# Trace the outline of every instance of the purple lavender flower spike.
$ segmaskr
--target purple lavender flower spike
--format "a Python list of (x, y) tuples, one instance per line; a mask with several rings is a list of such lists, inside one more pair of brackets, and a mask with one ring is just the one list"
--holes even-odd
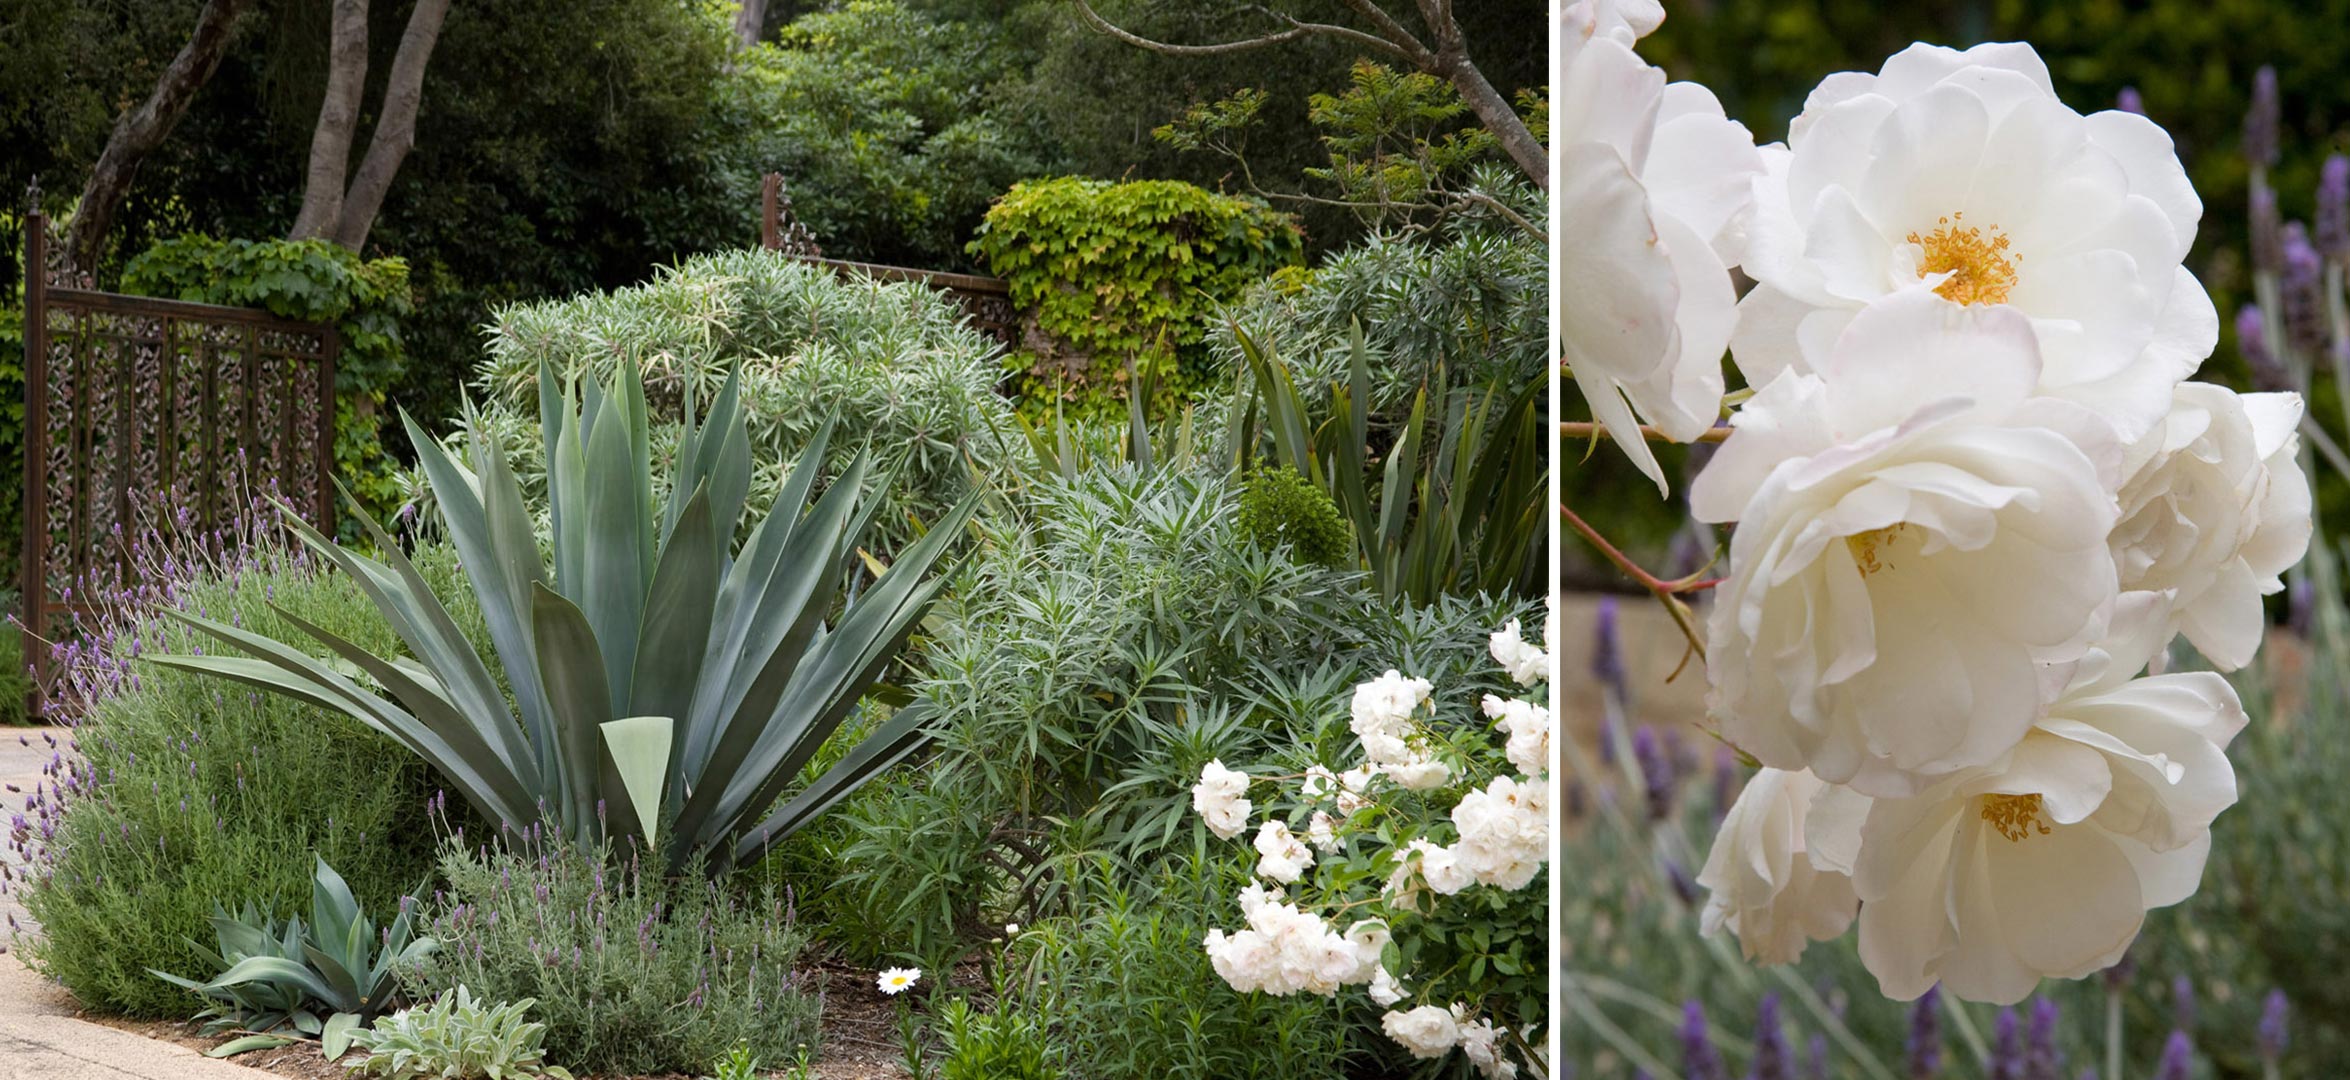
[(2261, 309), (2248, 303), (2235, 311), (2235, 350), (2244, 354), (2244, 366), (2251, 368), (2251, 384), (2264, 390), (2291, 390), (2295, 383), (2284, 371), (2284, 364), (2277, 362), (2277, 351), (2268, 346), (2268, 317), (2261, 316)]
[(1748, 1080), (1794, 1080), (1792, 1053), (1785, 1040), (1779, 1016), (1779, 1002), (1776, 994), (1766, 993), (1757, 1005), (1753, 1055)]
[(1830, 1080), (1830, 1068), (1828, 1040), (1824, 1034), (1814, 1033), (1808, 1039), (1806, 1060), (1805, 1080)]
[(2018, 1016), (2012, 1006), (2000, 1009), (1996, 1019), (1988, 1071), (1989, 1080), (2019, 1080), (2022, 1068), (2022, 1050)]
[(2173, 1011), (2174, 1026), (2181, 1031), (2192, 1032), (2196, 1029), (2197, 1005), (2193, 982), (2189, 977), (2182, 975), (2174, 979), (2172, 985)]
[(2283, 308), (2285, 336), (2292, 347), (2306, 354), (2319, 354), (2325, 349), (2328, 335), (2322, 286), (2324, 261), (2311, 243), (2303, 225), (2298, 221), (2285, 224), (2281, 237), (2283, 264), (2280, 280), (2280, 297)]
[(2315, 243), (2321, 254), (2338, 264), (2350, 266), (2350, 157), (2338, 153), (2328, 157), (2322, 165), (2316, 195), (2314, 222)]
[(2021, 1080), (2062, 1080), (2063, 1054), (2056, 1044), (2056, 1030), (2060, 1010), (2053, 1000), (2043, 997), (2034, 999), (2031, 1011)]
[(2280, 97), (2277, 75), (2273, 66), (2263, 65), (2255, 74), (2251, 103), (2244, 122), (2243, 149), (2247, 160), (2258, 167), (2274, 166), (2279, 159)]
[(1909, 1080), (1931, 1080), (1938, 1075), (1941, 1063), (1941, 1038), (1938, 1008), (1939, 988), (1937, 983), (1918, 998), (1912, 1009), (1906, 1047)]
[(2143, 116), (2146, 112), (2141, 94), (2135, 86), (2125, 86), (2118, 92), (2116, 106), (2119, 110)]
[(2265, 187), (2257, 187), (2251, 193), (2249, 201), (2251, 259), (2255, 270), (2275, 274), (2283, 273), (2282, 218), (2273, 192)]
[(1674, 763), (1652, 727), (1644, 725), (1635, 731), (1633, 741), (1634, 757), (1641, 774), (1650, 820), (1663, 820), (1671, 815), (1676, 778)]
[(2186, 1032), (2174, 1030), (2167, 1039), (2156, 1072), (2156, 1080), (2190, 1080), (2193, 1051), (2192, 1041)]
[(1618, 626), (1618, 605), (1615, 597), (1602, 597), (1597, 604), (1594, 628), (1594, 643), (1591, 664), (1592, 673), (1605, 690), (1613, 694), (1619, 703), (1628, 703), (1630, 699), (1627, 677), (1623, 664)]
[(1693, 999), (1684, 1005), (1684, 1020), (1679, 1032), (1683, 1051), (1685, 1080), (1729, 1080), (1726, 1067), (1709, 1037), (1706, 1016), (1702, 1005)]
[(2257, 1030), (2257, 1043), (2261, 1061), (2272, 1063), (2280, 1061), (2288, 1044), (2289, 1002), (2283, 990), (2271, 990), (2266, 997)]

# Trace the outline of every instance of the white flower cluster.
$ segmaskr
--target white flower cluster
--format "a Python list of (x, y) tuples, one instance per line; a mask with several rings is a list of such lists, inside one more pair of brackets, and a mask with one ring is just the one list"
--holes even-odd
[(1286, 995), (1304, 991), (1329, 997), (1345, 986), (1371, 982), (1389, 935), (1385, 925), (1373, 920), (1358, 921), (1343, 936), (1332, 931), (1322, 918), (1284, 900), (1282, 892), (1251, 883), (1238, 897), (1249, 927), (1228, 936), (1220, 929), (1209, 930), (1204, 945), (1217, 974), (1236, 989)]
[[(1325, 919), (1288, 898), (1280, 886), (1298, 885), (1317, 862), (1316, 850), (1334, 856), (1346, 850), (1348, 820), (1374, 803), (1381, 780), (1407, 791), (1427, 791), (1465, 780), (1433, 750), (1437, 743), (1419, 716), (1435, 690), (1430, 682), (1391, 670), (1354, 688), (1349, 719), (1364, 760), (1344, 773), (1314, 764), (1298, 779), (1298, 797), (1312, 808), (1302, 840), (1279, 816), (1261, 822), (1254, 837), (1255, 875), (1278, 887), (1252, 882), (1238, 897), (1248, 927), (1234, 932), (1210, 929), (1203, 944), (1218, 975), (1237, 990), (1331, 995), (1357, 984), (1382, 1009), (1397, 1006), (1411, 997), (1404, 979), (1381, 962), (1392, 932), (1384, 919), (1359, 919), (1341, 936)], [(1417, 911), (1425, 892), (1448, 896), (1478, 884), (1506, 890), (1524, 889), (1546, 864), (1549, 843), (1551, 712), (1542, 705), (1488, 694), (1481, 710), (1507, 740), (1502, 755), (1521, 775), (1496, 775), (1460, 793), (1449, 814), (1456, 838), (1449, 846), (1419, 836), (1386, 853), (1396, 865), (1380, 895), (1366, 899)], [(1457, 1004), (1392, 1009), (1383, 1015), (1383, 1030), (1418, 1058), (1438, 1058), (1457, 1048), (1483, 1076), (1500, 1080), (1516, 1076), (1519, 1065), (1504, 1055), (1505, 1029)], [(1208, 763), (1192, 790), (1194, 808), (1217, 837), (1233, 840), (1245, 832), (1255, 805), (1246, 797), (1252, 778), (1217, 761)], [(1490, 656), (1521, 687), (1549, 682), (1555, 658), (1543, 645), (1526, 641), (1515, 619), (1489, 637)], [(1555, 638), (1555, 611), (1544, 639)]]
[[(1671, 287), (1564, 317), (1567, 358), (1600, 423), (1660, 482), (1623, 403), (1680, 439), (1670, 416), (1721, 411), (1690, 388), (1721, 386), (1720, 349), (1648, 350), (1650, 309), (1674, 308), (1682, 345), (1723, 340), (1754, 393), (1689, 493), (1699, 519), (1737, 525), (1707, 626), (1709, 703), (1722, 737), (1766, 766), (1726, 817), (1700, 881), (1711, 891), (1705, 923), (1736, 934), (1750, 957), (1780, 963), (1858, 921), (1861, 956), (1889, 997), (1912, 999), (1938, 982), (1963, 999), (2016, 1002), (2043, 977), (2080, 977), (2117, 961), (2150, 911), (2196, 890), (2216, 815), (2237, 797), (2224, 747), (2245, 721), (2233, 689), (2215, 673), (2142, 675), (2180, 633), (2223, 670), (2248, 663), (2264, 632), (2263, 603), (2310, 539), (2310, 490), (2298, 463), (2299, 398), (2185, 381), (2215, 346), (2218, 319), (2201, 284), (2183, 266), (2202, 208), (2164, 131), (2131, 112), (2077, 113), (2058, 99), (2043, 61), (2025, 44), (1906, 48), (1875, 73), (1836, 73), (1813, 90), (1783, 145), (1737, 146), (1702, 90), (1668, 86), (1630, 50), (1662, 15), (1654, 3), (1579, 0), (1566, 15), (1584, 38), (1565, 81), (1602, 88), (1566, 137), (1620, 148), (1605, 184), (1569, 174), (1562, 186), (1571, 236), (1619, 245), (1579, 257), (1634, 290), (1644, 275)], [(1757, 283), (1733, 308), (1720, 267), (1682, 273), (1673, 215), (1689, 223), (1688, 194), (1723, 221), (1710, 249)], [(1676, 274), (1654, 272), (1658, 253), (1604, 218), (1643, 199)]]

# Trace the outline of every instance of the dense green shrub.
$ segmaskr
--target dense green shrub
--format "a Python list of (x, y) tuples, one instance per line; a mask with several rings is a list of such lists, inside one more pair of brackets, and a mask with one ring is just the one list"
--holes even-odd
[(1351, 333), (1358, 323), (1369, 355), (1374, 421), (1384, 426), (1401, 420), (1418, 388), (1476, 386), (1495, 381), (1513, 387), (1545, 375), (1548, 326), (1548, 256), (1544, 243), (1488, 216), (1456, 216), (1436, 235), (1376, 235), (1324, 258), (1309, 270), (1287, 271), (1250, 288), (1210, 330), (1210, 349), (1239, 386), (1248, 377), (1236, 328), (1289, 362), (1300, 393), (1316, 409), (1326, 409), (1332, 388), (1347, 379)]
[[(715, 108), (724, 127), (742, 132), (738, 144), (719, 151), (756, 172), (775, 169), (785, 177), (795, 213), (832, 257), (935, 269), (964, 270), (973, 266), (964, 245), (992, 200), (1020, 179), (1052, 170), (1058, 161), (1043, 133), (1015, 106), (993, 102), (997, 85), (1015, 74), (1017, 57), (1002, 26), (992, 22), (939, 18), (901, 0), (853, 0), (838, 7), (809, 11), (742, 56), (720, 86)], [(755, 203), (755, 186), (742, 197)]]
[(783, 482), (784, 468), (827, 422), (838, 424), (826, 471), (835, 476), (862, 450), (874, 454), (875, 536), (883, 550), (893, 550), (912, 534), (911, 519), (934, 521), (969, 489), (973, 475), (996, 470), (1010, 426), (1007, 407), (992, 390), (994, 342), (961, 324), (961, 311), (924, 286), (843, 278), (826, 269), (755, 248), (698, 256), (664, 269), (643, 285), (504, 309), (491, 328), (479, 375), (485, 422), (506, 441), (527, 495), (543, 492), (545, 468), (539, 448), (538, 366), (546, 361), (563, 377), (582, 375), (608, 383), (618, 362), (641, 369), (655, 420), (651, 440), (656, 461), (671, 457), (681, 426), (681, 402), (688, 391), (706, 403), (739, 365), (753, 453), (752, 513), (763, 512)]
[[(339, 714), (134, 661), (136, 655), (200, 644), (153, 610), (167, 603), (275, 634), (295, 633), (273, 605), (375, 650), (395, 650), (400, 643), (355, 583), (301, 555), (266, 546), (198, 565), (193, 577), (129, 601), (98, 622), (84, 651), (75, 656), (76, 684), (88, 703), (71, 738), (81, 760), (64, 760), (40, 794), (30, 870), (11, 885), (42, 931), (19, 944), (40, 972), (64, 984), (87, 1007), (133, 1015), (186, 1018), (199, 1000), (147, 971), (197, 972), (205, 963), (191, 942), (213, 939), (207, 919), (218, 905), (296, 911), (312, 896), (312, 851), (338, 868), (365, 909), (386, 912), (430, 874), (434, 853), (422, 824), (434, 784), (425, 766), (405, 749)], [(421, 569), (469, 634), (482, 634), (450, 549), (427, 545), (417, 552)]]
[[(132, 259), (123, 271), (121, 288), (128, 293), (266, 310), (285, 319), (335, 324), (342, 348), (336, 360), (335, 456), (338, 478), (358, 498), (360, 508), (381, 518), (394, 506), (399, 491), (377, 432), (384, 422), (385, 391), (400, 375), (406, 362), (399, 321), (412, 310), (406, 263), (398, 258), (367, 259), (324, 240), (221, 240), (197, 233), (162, 242)], [(358, 539), (359, 529), (347, 506), (340, 533), (347, 539)]]
[(1237, 485), (1221, 476), (1098, 463), (1069, 480), (1047, 479), (1013, 494), (978, 556), (956, 574), (938, 607), (915, 694), (941, 714), (928, 756), (844, 805), (838, 824), (792, 858), (805, 866), (833, 868), (822, 901), (833, 938), (861, 959), (903, 956), (937, 969), (1008, 922), (1070, 908), (1058, 864), (1095, 854), (1129, 865), (1146, 881), (1149, 865), (1201, 837), (1187, 790), (1205, 761), (1338, 753), (1351, 744), (1346, 701), (1364, 667), (1401, 665), (1470, 694), (1501, 689), (1483, 652), (1491, 629), (1530, 610), (1516, 599), (1454, 599), (1423, 609), (1378, 601), (1356, 573), (1303, 564), (1284, 549), (1264, 550), (1237, 524)]
[(580, 1073), (694, 1073), (742, 1043), (763, 1061), (786, 1061), (797, 1045), (817, 1046), (821, 995), (795, 967), (809, 941), (788, 894), (774, 891), (743, 899), (697, 872), (670, 879), (631, 856), (568, 847), (535, 830), (512, 851), (468, 848), (461, 832), (446, 846), (439, 865), (447, 889), (434, 907), (428, 931), (443, 944), (405, 979), (419, 999), (465, 986), (484, 1001), (537, 1000), (548, 1058)]
[(1013, 299), (1036, 331), (1026, 336), (1016, 386), (1025, 405), (1039, 408), (1058, 400), (1078, 415), (1099, 415), (1121, 406), (1130, 372), (1150, 381), (1171, 402), (1206, 385), (1208, 356), (1202, 345), (1212, 309), (1277, 269), (1302, 260), (1302, 232), (1292, 219), (1253, 198), (1217, 194), (1177, 181), (1106, 182), (1076, 176), (1018, 183), (991, 208), (970, 249), (984, 258), (990, 271), (1008, 281)]
[(1070, 1080), (1176, 1080), (1321, 1080), (1342, 1075), (1351, 1058), (1348, 1009), (1341, 1000), (1311, 995), (1236, 994), (1218, 977), (1199, 943), (1230, 896), (1246, 883), (1246, 872), (1186, 858), (1149, 880), (1129, 885), (1106, 879), (1089, 883), (1080, 914), (1023, 927), (1007, 948), (1012, 991), (998, 1004), (997, 1026), (1030, 1026), (1046, 1032), (1046, 1050)]
[(1262, 546), (1271, 547), (1286, 543), (1301, 562), (1318, 565), (1342, 565), (1351, 560), (1354, 550), (1353, 534), (1329, 494), (1291, 467), (1259, 465), (1247, 472), (1239, 497), (1239, 526)]

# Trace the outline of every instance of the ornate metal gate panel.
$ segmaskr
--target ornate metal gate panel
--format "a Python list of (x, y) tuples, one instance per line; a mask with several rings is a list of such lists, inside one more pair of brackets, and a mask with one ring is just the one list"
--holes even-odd
[(334, 369), (340, 343), (333, 325), (294, 322), (256, 310), (99, 292), (66, 269), (53, 249), (47, 220), (36, 212), (26, 224), (25, 411), (20, 616), (35, 674), (34, 709), (40, 710), (50, 683), (48, 646), (83, 607), (75, 590), (120, 584), (127, 544), (150, 527), (178, 542), (201, 543), (248, 509), (247, 492), (273, 492), (331, 532), (333, 520)]

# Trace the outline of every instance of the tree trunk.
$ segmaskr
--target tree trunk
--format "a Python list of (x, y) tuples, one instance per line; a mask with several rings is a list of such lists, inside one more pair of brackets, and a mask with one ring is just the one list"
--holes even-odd
[(333, 0), (329, 67), (322, 105), (311, 145), (303, 201), (288, 238), (297, 240), (328, 236), (334, 229), (342, 210), (351, 147), (363, 99), (368, 61), (368, 0)]
[(423, 77), (451, 0), (417, 0), (394, 59), (368, 150), (346, 195), (332, 239), (355, 252), (361, 249), (379, 211), (390, 184), (413, 144)]
[(1534, 136), (1510, 103), (1456, 47), (1439, 52), (1439, 74), (1450, 82), (1462, 96), (1482, 125), (1496, 136), (1517, 166), (1546, 194), (1550, 187), (1547, 149)]
[(741, 0), (734, 26), (735, 35), (741, 48), (748, 49), (754, 47), (762, 37), (768, 0)]
[(1489, 82), (1468, 55), (1463, 34), (1452, 10), (1452, 0), (1415, 0), (1420, 13), (1435, 39), (1433, 63), (1423, 62), (1423, 68), (1452, 84), (1484, 127), (1499, 140), (1516, 165), (1546, 194), (1550, 187), (1547, 149), (1534, 137), (1508, 99)]
[(67, 255), (74, 270), (94, 274), (116, 212), (145, 156), (161, 144), (218, 66), (231, 39), (234, 24), (251, 0), (206, 0), (189, 41), (165, 69), (149, 99), (119, 118), (80, 196), (69, 233)]

